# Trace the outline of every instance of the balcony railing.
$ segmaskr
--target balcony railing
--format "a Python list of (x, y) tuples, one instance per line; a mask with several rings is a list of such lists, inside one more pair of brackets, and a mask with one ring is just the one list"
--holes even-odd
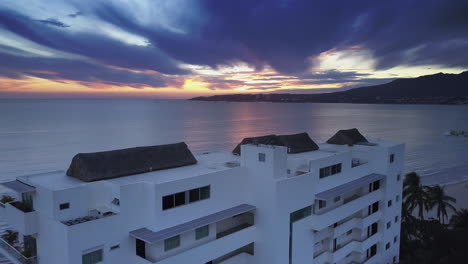
[(254, 225), (253, 224), (245, 223), (244, 223), (224, 231), (217, 233), (216, 238), (217, 239), (218, 239), (231, 234), (239, 231), (243, 229), (247, 228)]
[(363, 165), (367, 163), (368, 162), (361, 159), (355, 158), (353, 158), (352, 161), (352, 168), (357, 167)]
[(1, 208), (5, 216), (5, 221), (15, 229), (24, 235), (31, 235), (37, 233), (37, 211), (32, 210), (32, 208), (21, 202), (6, 203), (6, 208)]
[(13, 201), (15, 202), (11, 202), (10, 204), (19, 210), (25, 213), (33, 212), (34, 211), (32, 207), (29, 205), (23, 202), (19, 201)]
[(359, 198), (364, 195), (367, 194), (367, 193), (363, 194), (355, 194), (351, 196), (344, 199), (343, 200), (343, 204), (346, 204), (354, 200)]
[(19, 251), (14, 247), (2, 239), (0, 237), (0, 247), (1, 247), (6, 251), (7, 251), (9, 255), (10, 255), (23, 264), (37, 264), (37, 258), (36, 256), (28, 257), (25, 256)]

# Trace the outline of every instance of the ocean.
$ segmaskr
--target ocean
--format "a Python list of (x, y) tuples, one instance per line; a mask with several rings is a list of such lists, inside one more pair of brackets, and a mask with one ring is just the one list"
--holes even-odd
[(16, 176), (67, 169), (73, 156), (80, 152), (91, 152), (185, 141), (193, 152), (218, 151), (231, 151), (242, 138), (268, 134), (282, 134), (308, 132), (312, 139), (319, 143), (325, 141), (339, 129), (358, 128), (365, 136), (406, 142), (406, 172), (417, 171), (426, 184), (459, 182), (468, 178), (468, 137), (445, 137), (444, 133), (453, 129), (468, 131), (468, 105), (375, 105), (353, 104), (275, 103), (203, 102), (179, 100), (84, 99), (50, 100), (0, 99), (0, 180), (12, 179)]

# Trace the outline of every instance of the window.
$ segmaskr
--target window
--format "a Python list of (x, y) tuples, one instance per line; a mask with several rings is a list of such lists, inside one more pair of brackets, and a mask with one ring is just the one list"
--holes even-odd
[(174, 195), (175, 203), (175, 207), (180, 206), (185, 204), (186, 200), (185, 192), (179, 192)]
[(373, 191), (375, 191), (379, 189), (380, 187), (380, 180), (376, 180), (378, 181), (373, 182)]
[(341, 172), (341, 163), (339, 164), (334, 165), (331, 167), (331, 171), (332, 175), (335, 174), (337, 174)]
[(330, 176), (336, 174), (341, 173), (342, 169), (342, 167), (341, 163), (326, 167), (320, 169), (320, 178), (322, 178)]
[(389, 200), (388, 203), (388, 207), (391, 207), (392, 205), (392, 200)]
[(103, 253), (102, 249), (98, 249), (100, 250), (93, 251), (82, 255), (82, 264), (94, 264), (99, 263), (103, 261)]
[(178, 235), (173, 237), (172, 237), (165, 240), (164, 243), (164, 250), (167, 251), (171, 250), (180, 246), (180, 236)]
[(167, 195), (169, 196), (164, 196), (162, 202), (163, 211), (164, 210), (166, 210), (174, 207), (174, 195)]
[(387, 243), (386, 245), (386, 249), (387, 251), (390, 247), (390, 243)]
[(347, 231), (346, 235), (348, 236), (352, 234), (352, 233), (353, 232), (351, 228), (349, 231)]
[(380, 187), (380, 180), (376, 180), (378, 181), (375, 181), (369, 184), (369, 192), (372, 192), (378, 190)]
[(390, 163), (393, 163), (395, 159), (395, 154), (390, 154)]
[(196, 240), (198, 240), (208, 236), (209, 234), (209, 225), (207, 225), (196, 229), (195, 232), (195, 236)]
[(378, 223), (376, 222), (372, 224), (373, 225), (368, 226), (368, 237), (372, 236), (378, 232)]
[(307, 207), (300, 209), (291, 213), (290, 216), (290, 222), (295, 222), (306, 217), (311, 215), (312, 213), (311, 206), (307, 206)]
[(266, 160), (266, 154), (264, 153), (258, 153), (258, 158), (259, 162), (265, 162)]
[(136, 255), (142, 257), (142, 258), (146, 258), (146, 253), (145, 242), (139, 239), (136, 239), (136, 245), (135, 243), (136, 249), (135, 247), (136, 253)]
[(397, 181), (400, 181), (401, 177), (401, 174), (398, 174), (397, 177)]
[(334, 198), (334, 201), (335, 203), (340, 201), (342, 199), (340, 198), (342, 197), (338, 196)]
[(379, 209), (379, 202), (375, 202), (374, 204), (370, 205), (369, 204), (368, 211), (368, 215), (370, 215), (378, 211)]
[(396, 202), (399, 202), (400, 198), (400, 196), (398, 194), (396, 197)]
[(320, 200), (319, 201), (319, 209), (321, 209), (325, 207), (326, 207), (326, 201)]
[(118, 243), (117, 245), (111, 246), (110, 249), (111, 251), (116, 249), (120, 248), (120, 246)]
[(388, 230), (391, 226), (391, 221), (390, 221), (386, 223), (388, 224), (386, 225)]
[(200, 200), (200, 192), (198, 188), (197, 189), (193, 189), (189, 191), (189, 202), (195, 202)]
[(201, 188), (200, 189), (200, 200), (209, 199), (210, 197), (210, 187), (209, 185)]
[(163, 210), (165, 210), (183, 205), (201, 200), (208, 199), (210, 198), (210, 185), (199, 188), (197, 188), (186, 191), (181, 192), (165, 196), (162, 199), (162, 206)]
[(59, 205), (60, 210), (70, 209), (68, 208), (70, 208), (70, 204), (68, 203), (63, 203)]
[(395, 223), (397, 223), (399, 219), (399, 216), (395, 216)]
[(369, 258), (370, 258), (377, 254), (377, 245), (375, 244), (369, 248), (366, 253), (368, 259)]
[(394, 243), (397, 243), (398, 239), (398, 236), (395, 236), (394, 239)]
[(393, 263), (397, 263), (397, 259), (395, 255), (393, 258)]

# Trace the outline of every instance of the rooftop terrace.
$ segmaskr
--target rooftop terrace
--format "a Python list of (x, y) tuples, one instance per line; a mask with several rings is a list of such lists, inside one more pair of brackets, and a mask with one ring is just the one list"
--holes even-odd
[[(206, 152), (193, 155), (197, 161), (197, 163), (180, 167), (164, 169), (115, 178), (103, 179), (109, 183), (119, 185), (125, 185), (143, 182), (147, 182), (157, 184), (180, 180), (216, 172), (233, 169), (240, 165), (240, 156), (232, 154), (231, 152)], [(302, 160), (304, 161), (321, 159), (348, 152), (351, 152), (356, 154), (368, 152), (377, 147), (391, 147), (399, 143), (377, 139), (369, 139), (370, 144), (357, 144), (352, 147), (346, 145), (326, 144), (319, 144), (319, 150), (287, 154), (290, 161), (297, 160)], [(50, 172), (26, 176), (18, 177), (21, 180), (32, 185), (46, 188), (52, 190), (61, 190), (81, 186), (87, 184), (86, 182), (73, 177), (68, 177), (65, 171)]]

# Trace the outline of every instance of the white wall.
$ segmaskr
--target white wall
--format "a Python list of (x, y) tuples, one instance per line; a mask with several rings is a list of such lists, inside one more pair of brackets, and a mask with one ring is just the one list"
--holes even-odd
[[(63, 221), (83, 217), (88, 215), (90, 200), (90, 196), (85, 185), (81, 186), (68, 189), (55, 191), (53, 193), (53, 206), (54, 218), (60, 221)], [(60, 210), (60, 204), (64, 203), (69, 203), (70, 205), (69, 209)]]

